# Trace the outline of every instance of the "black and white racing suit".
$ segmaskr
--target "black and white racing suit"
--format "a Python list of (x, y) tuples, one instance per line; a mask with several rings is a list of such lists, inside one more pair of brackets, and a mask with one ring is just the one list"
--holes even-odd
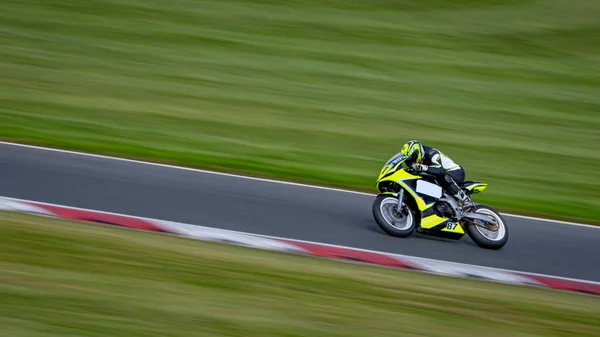
[(465, 179), (465, 170), (442, 152), (434, 148), (423, 145), (424, 152), (422, 164), (427, 166), (427, 170), (424, 172), (435, 176), (438, 183), (454, 196), (458, 196), (460, 190), (459, 186), (463, 184)]

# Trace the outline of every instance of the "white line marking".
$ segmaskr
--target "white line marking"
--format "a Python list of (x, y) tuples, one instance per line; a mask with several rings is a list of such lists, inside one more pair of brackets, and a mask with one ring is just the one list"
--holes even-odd
[(202, 173), (238, 178), (287, 185), (333, 191), (354, 194), (368, 196), (374, 196), (373, 194), (349, 190), (313, 185), (277, 180), (227, 173), (180, 166), (143, 161), (118, 157), (109, 156), (75, 151), (44, 147), (0, 141), (0, 144), (46, 151), (62, 153), (82, 156), (103, 159), (121, 161), (144, 165), (160, 167)]
[(498, 271), (545, 277), (576, 282), (580, 282), (597, 285), (600, 285), (600, 282), (589, 280), (571, 278), (552, 275), (507, 269), (498, 268), (480, 265), (475, 265), (443, 260), (439, 260), (428, 258), (371, 250), (318, 242), (295, 239), (231, 230), (223, 229), (216, 227), (180, 223), (167, 220), (142, 217), (117, 213), (95, 210), (62, 205), (29, 200), (9, 197), (0, 196), (0, 199), (3, 199), (26, 203), (33, 203), (42, 205), (58, 207), (68, 209), (98, 213), (147, 221), (152, 222), (162, 222), (215, 229), (234, 234), (239, 234), (278, 240), (283, 240), (302, 243), (313, 244), (330, 247), (346, 249), (370, 253), (379, 254), (410, 260), (418, 260), (439, 263), (446, 262), (464, 267), (468, 267), (485, 269), (491, 271)]
[[(0, 144), (5, 145), (27, 148), (51, 152), (55, 152), (81, 156), (110, 160), (123, 161), (143, 165), (153, 166), (187, 171), (224, 176), (250, 180), (294, 186), (308, 188), (332, 191), (359, 195), (376, 197), (376, 194), (329, 187), (291, 182), (271, 179), (261, 178), (236, 174), (185, 167), (130, 159), (118, 157), (95, 154), (61, 149), (37, 146), (10, 142), (0, 141)], [(543, 218), (506, 213), (502, 213), (504, 216), (551, 223), (600, 229), (600, 226)]]

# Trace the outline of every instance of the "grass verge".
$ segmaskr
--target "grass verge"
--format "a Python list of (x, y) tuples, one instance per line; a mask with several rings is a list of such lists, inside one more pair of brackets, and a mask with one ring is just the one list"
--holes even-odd
[(5, 335), (13, 337), (54, 336), (293, 336), (525, 336), (598, 336), (600, 332), (600, 300), (594, 297), (534, 288), (460, 279), (325, 260), (147, 233), (26, 215), (1, 212), (0, 217), (0, 297), (0, 324)]
[(282, 3), (266, 0), (106, 0), (87, 2), (68, 0), (6, 0), (0, 15), (0, 138), (52, 146), (369, 191), (381, 164), (399, 149), (401, 143), (414, 137), (443, 150), (467, 169), (468, 178), (489, 181), (490, 187), (479, 200), (507, 211), (600, 223), (600, 179), (596, 171), (600, 155), (600, 23), (600, 4), (597, 0), (423, 1), (369, 1), (301, 0)]

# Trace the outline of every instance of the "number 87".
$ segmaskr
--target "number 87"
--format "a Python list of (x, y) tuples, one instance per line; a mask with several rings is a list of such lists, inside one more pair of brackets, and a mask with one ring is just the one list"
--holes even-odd
[(446, 229), (451, 230), (455, 230), (458, 224), (459, 223), (453, 223), (451, 222), (446, 225)]

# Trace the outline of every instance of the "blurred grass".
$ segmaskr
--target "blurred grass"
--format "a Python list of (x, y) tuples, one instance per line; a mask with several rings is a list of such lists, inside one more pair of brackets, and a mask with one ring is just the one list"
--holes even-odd
[(600, 223), (600, 178), (596, 170), (600, 155), (600, 2), (594, 0), (426, 1), (326, 1), (174, 0), (117, 0), (107, 1), (43, 0), (4, 0), (0, 16), (0, 135), (2, 139), (124, 156), (375, 192), (373, 182), (382, 163), (399, 150), (401, 143), (414, 137), (443, 150), (466, 168), (467, 178), (488, 181), (491, 187), (477, 199), (505, 211)]
[(517, 336), (598, 336), (600, 332), (600, 300), (596, 297), (550, 290), (439, 276), (317, 259), (140, 232), (2, 212), (0, 216), (0, 321), (3, 335), (12, 337), (123, 336), (364, 336)]

